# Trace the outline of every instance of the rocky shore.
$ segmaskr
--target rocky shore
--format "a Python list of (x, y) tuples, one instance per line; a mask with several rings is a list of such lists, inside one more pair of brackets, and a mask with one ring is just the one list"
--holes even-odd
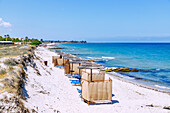
[(110, 69), (106, 69), (105, 72), (113, 72), (111, 71), (118, 72), (138, 72), (140, 70), (133, 68), (134, 69), (126, 68), (108, 68)]

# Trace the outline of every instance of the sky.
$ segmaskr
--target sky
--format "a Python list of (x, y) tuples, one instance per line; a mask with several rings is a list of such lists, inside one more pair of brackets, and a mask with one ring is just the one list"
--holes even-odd
[(152, 41), (161, 42), (170, 42), (170, 0), (0, 0), (0, 36), (5, 36), (3, 35), (8, 34), (12, 37), (23, 37), (27, 36), (30, 38), (35, 38), (47, 40), (82, 40), (93, 41), (120, 42), (148, 42)]

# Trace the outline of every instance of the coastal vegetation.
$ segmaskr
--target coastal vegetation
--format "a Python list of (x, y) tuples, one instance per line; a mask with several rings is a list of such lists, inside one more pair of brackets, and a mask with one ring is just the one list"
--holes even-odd
[(2, 75), (6, 73), (6, 70), (4, 69), (0, 69), (0, 75)]
[[(24, 78), (27, 76), (23, 68), (27, 65), (24, 64), (27, 62), (31, 62), (32, 55), (35, 48), (32, 46), (27, 45), (27, 46), (22, 45), (16, 46), (9, 46), (11, 45), (3, 47), (1, 45), (0, 50), (2, 60), (1, 58), (0, 60), (0, 87), (1, 101), (0, 112), (12, 112), (23, 113), (27, 113), (31, 112), (24, 106), (24, 101), (28, 96), (24, 90), (25, 82)], [(12, 55), (12, 59), (11, 57)], [(3, 59), (2, 57), (4, 57)], [(26, 54), (23, 54), (24, 53)]]
[(5, 46), (1, 45), (0, 47), (0, 51), (1, 55), (0, 53), (0, 58), (7, 57), (13, 57), (26, 54), (30, 52), (31, 51), (27, 51), (31, 48), (29, 46), (21, 45), (7, 45)]
[(13, 66), (17, 65), (16, 61), (13, 59), (8, 59), (4, 61), (4, 64), (9, 66)]
[(38, 39), (31, 38), (33, 39), (28, 38), (28, 36), (27, 36), (24, 38), (12, 38), (7, 34), (8, 35), (4, 35), (4, 37), (0, 36), (0, 41), (9, 41), (16, 42), (20, 42), (24, 44), (37, 45), (39, 45), (43, 43), (41, 42), (46, 43), (87, 43), (87, 41), (82, 41), (84, 40), (80, 41), (76, 41), (74, 40), (68, 41), (64, 41), (56, 40), (58, 41), (50, 40), (45, 40), (45, 41), (42, 39), (38, 40)]
[(24, 38), (13, 38), (8, 35), (4, 35), (4, 37), (0, 36), (0, 41), (7, 41), (18, 42), (22, 42), (24, 44), (28, 44), (26, 43), (33, 45), (38, 45), (42, 43), (42, 42), (37, 39), (31, 38), (33, 39), (28, 38), (27, 36)]
[(38, 40), (34, 40), (29, 44), (32, 45), (38, 45), (42, 44), (42, 42)]

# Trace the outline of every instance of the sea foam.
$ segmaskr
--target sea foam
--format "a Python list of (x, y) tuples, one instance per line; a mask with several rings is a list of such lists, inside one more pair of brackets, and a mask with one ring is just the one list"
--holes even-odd
[(115, 59), (115, 57), (106, 57), (102, 56), (103, 59)]
[(161, 85), (156, 85), (154, 86), (159, 88), (166, 89), (170, 89), (170, 87), (160, 86)]

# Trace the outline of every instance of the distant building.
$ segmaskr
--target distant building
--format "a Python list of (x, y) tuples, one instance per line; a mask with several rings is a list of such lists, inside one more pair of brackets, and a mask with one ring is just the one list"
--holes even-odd
[(23, 43), (21, 42), (14, 42), (15, 45), (21, 45)]
[(11, 41), (0, 41), (0, 44), (13, 44), (13, 42)]
[(20, 40), (24, 41), (26, 39), (22, 38), (17, 38)]

